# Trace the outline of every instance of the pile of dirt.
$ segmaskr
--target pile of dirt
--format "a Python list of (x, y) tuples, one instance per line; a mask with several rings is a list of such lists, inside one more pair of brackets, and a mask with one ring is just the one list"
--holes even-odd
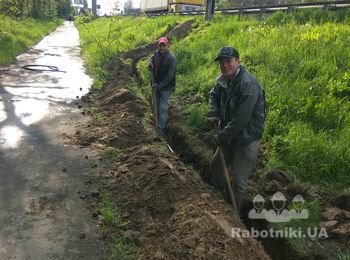
[(138, 258), (143, 259), (247, 259), (251, 257), (255, 259), (269, 259), (262, 247), (256, 240), (249, 238), (239, 238), (231, 237), (231, 227), (245, 229), (237, 215), (232, 211), (231, 207), (207, 186), (202, 181), (196, 172), (186, 169), (176, 156), (152, 144), (150, 145), (138, 145), (124, 149), (117, 163), (112, 166), (110, 170), (101, 174), (100, 179), (105, 180), (103, 188), (111, 193), (121, 214), (129, 223), (127, 230), (121, 231), (121, 235), (129, 237), (129, 233), (139, 249)]
[[(252, 238), (239, 238), (231, 236), (231, 228), (235, 227), (244, 230), (244, 225), (228, 204), (203, 181), (195, 171), (187, 169), (177, 156), (168, 150), (165, 141), (155, 137), (154, 131), (147, 131), (143, 123), (148, 106), (140, 99), (127, 90), (128, 77), (114, 78), (100, 93), (91, 94), (83, 99), (90, 105), (99, 104), (83, 112), (92, 115), (92, 120), (86, 127), (85, 131), (78, 131), (76, 138), (83, 145), (90, 145), (96, 143), (103, 147), (112, 146), (118, 149), (119, 156), (114, 163), (110, 163), (107, 169), (91, 177), (95, 185), (99, 186), (99, 194), (108, 191), (124, 219), (130, 223), (126, 227), (116, 231), (120, 236), (133, 241), (138, 247), (138, 259), (145, 259), (269, 259), (260, 243)], [(117, 61), (114, 67), (119, 69), (123, 67)], [(120, 71), (120, 75), (127, 75)]]
[[(148, 108), (146, 104), (142, 100), (138, 98), (125, 88), (127, 81), (131, 79), (129, 75), (124, 72), (119, 72), (119, 75), (124, 75), (119, 80), (115, 79), (108, 84), (101, 92), (95, 93), (91, 93), (87, 96), (83, 98), (91, 107), (82, 113), (91, 115), (92, 119), (86, 129), (78, 132), (77, 139), (83, 145), (89, 145), (97, 142), (106, 146), (124, 148), (151, 141), (149, 133), (146, 133), (142, 120)], [(113, 63), (118, 70), (126, 65), (116, 65), (121, 63), (121, 61)], [(118, 88), (115, 84), (122, 84)], [(114, 76), (116, 73), (112, 73)]]
[[(248, 216), (249, 210), (254, 209), (253, 200), (254, 196), (260, 194), (265, 200), (264, 208), (268, 210), (273, 209), (271, 198), (278, 191), (284, 194), (288, 203), (291, 203), (295, 196), (300, 195), (306, 202), (317, 201), (320, 205), (320, 220), (318, 224), (319, 230), (324, 227), (327, 232), (328, 238), (313, 239), (309, 246), (309, 254), (302, 257), (298, 251), (290, 244), (287, 238), (270, 239), (272, 238), (261, 239), (266, 251), (271, 255), (273, 259), (335, 259), (338, 252), (346, 252), (350, 247), (349, 236), (350, 238), (350, 222), (349, 195), (342, 195), (335, 199), (332, 199), (318, 188), (298, 182), (286, 172), (278, 171), (263, 171), (264, 166), (263, 161), (265, 151), (264, 144), (262, 144), (254, 170), (252, 178), (250, 178), (248, 186), (248, 195), (243, 206), (243, 220), (247, 227), (259, 230), (268, 230), (273, 226), (265, 220), (252, 221)], [(214, 150), (213, 144), (211, 143), (212, 137), (215, 133), (209, 128), (204, 130), (191, 133), (192, 129), (186, 129), (187, 133), (181, 126), (182, 120), (186, 117), (182, 111), (180, 104), (173, 103), (171, 108), (172, 112), (168, 123), (169, 131), (168, 133), (169, 143), (180, 156), (183, 161), (190, 162), (197, 171), (200, 172), (202, 179), (210, 184), (210, 178), (208, 166)]]

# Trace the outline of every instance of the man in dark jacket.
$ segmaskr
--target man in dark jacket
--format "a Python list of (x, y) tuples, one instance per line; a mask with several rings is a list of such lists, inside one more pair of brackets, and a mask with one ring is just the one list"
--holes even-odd
[[(248, 179), (251, 174), (258, 152), (259, 145), (263, 134), (265, 115), (265, 101), (264, 92), (257, 80), (248, 72), (241, 65), (238, 51), (234, 48), (230, 47), (222, 47), (215, 60), (219, 62), (221, 73), (217, 78), (215, 87), (210, 91), (210, 111), (208, 115), (208, 121), (219, 121), (219, 132), (214, 138), (217, 145), (221, 147), (232, 179), (232, 185), (238, 212), (241, 214), (243, 200), (244, 200)], [(214, 157), (211, 166), (211, 175), (214, 186), (221, 190), (225, 190), (226, 186), (222, 173), (222, 167), (218, 152)]]
[(152, 71), (152, 86), (156, 91), (157, 117), (158, 119), (157, 132), (159, 136), (164, 137), (166, 124), (168, 116), (169, 99), (171, 92), (175, 89), (176, 81), (176, 59), (173, 54), (170, 53), (169, 48), (169, 42), (167, 38), (163, 37), (158, 40), (158, 49), (153, 55), (148, 65), (148, 69)]

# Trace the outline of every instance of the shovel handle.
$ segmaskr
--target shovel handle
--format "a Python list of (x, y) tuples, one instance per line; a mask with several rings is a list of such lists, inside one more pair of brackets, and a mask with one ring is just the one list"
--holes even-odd
[(157, 105), (156, 90), (153, 86), (153, 85), (155, 81), (154, 80), (154, 76), (152, 71), (152, 80), (151, 84), (152, 92), (152, 99), (153, 111), (155, 119), (155, 126), (157, 130), (158, 124), (158, 120)]
[(221, 146), (218, 146), (219, 154), (223, 170), (223, 174), (225, 178), (227, 186), (229, 192), (229, 196), (234, 210), (236, 211), (234, 212), (238, 212), (232, 188), (229, 176), (229, 173), (226, 164), (223, 152)]

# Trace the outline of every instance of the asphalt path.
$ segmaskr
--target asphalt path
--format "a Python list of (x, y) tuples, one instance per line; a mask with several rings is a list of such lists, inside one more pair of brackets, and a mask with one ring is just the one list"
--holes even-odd
[[(79, 45), (79, 34), (73, 24), (66, 22), (25, 53), (17, 57), (13, 64), (0, 68), (0, 259), (102, 259), (101, 246), (96, 234), (97, 223), (91, 216), (85, 201), (80, 198), (86, 189), (85, 181), (88, 177), (94, 155), (92, 151), (74, 146), (65, 136), (74, 134), (76, 124), (86, 120), (77, 107), (81, 96), (87, 93), (92, 83), (91, 78), (86, 74)], [(55, 71), (41, 71), (50, 69), (46, 66), (54, 66)], [(33, 70), (22, 69), (27, 65), (37, 65), (28, 67)]]

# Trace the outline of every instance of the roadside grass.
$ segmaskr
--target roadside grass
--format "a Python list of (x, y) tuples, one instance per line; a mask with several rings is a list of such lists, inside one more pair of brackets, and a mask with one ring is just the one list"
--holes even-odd
[(136, 259), (137, 253), (137, 248), (134, 242), (126, 239), (120, 235), (120, 230), (125, 230), (129, 222), (124, 220), (119, 213), (117, 208), (110, 195), (104, 192), (100, 205), (99, 210), (101, 212), (102, 220), (101, 228), (103, 235), (107, 238), (108, 246), (108, 253), (109, 259)]
[(141, 16), (139, 17), (113, 17), (93, 19), (78, 19), (75, 23), (79, 30), (83, 49), (83, 53), (90, 73), (94, 79), (93, 89), (100, 89), (108, 76), (108, 72), (103, 68), (107, 62), (123, 52), (130, 50), (134, 48), (154, 41), (167, 32), (177, 24), (188, 19), (187, 17), (169, 16), (163, 16), (152, 18)]
[(28, 18), (23, 20), (15, 20), (9, 17), (0, 14), (0, 65), (4, 65), (12, 62), (16, 56), (25, 51), (36, 43), (40, 40), (47, 34), (55, 29), (58, 25), (62, 23), (62, 20), (45, 21), (41, 20), (37, 20)]
[(350, 260), (350, 250), (346, 250), (348, 251), (341, 251), (337, 252), (336, 256), (337, 258), (337, 260)]
[[(308, 219), (292, 219), (291, 221), (284, 223), (273, 223), (272, 226), (276, 230), (286, 231), (286, 232), (290, 237), (287, 236), (287, 240), (291, 247), (296, 251), (299, 256), (303, 257), (312, 255), (314, 248), (317, 243), (318, 238), (322, 238), (327, 234), (321, 233), (319, 224), (320, 222), (320, 207), (319, 202), (315, 200), (316, 201), (306, 201), (302, 208), (307, 210), (309, 215)], [(294, 209), (293, 205), (289, 205), (288, 210)], [(298, 231), (294, 234), (288, 231), (295, 230)], [(297, 237), (292, 237), (292, 235), (297, 235)]]
[[(267, 106), (267, 118), (264, 139), (268, 149), (265, 164), (268, 168), (283, 169), (293, 173), (300, 181), (312, 183), (333, 196), (350, 186), (348, 175), (350, 168), (350, 74), (348, 70), (350, 66), (350, 50), (347, 45), (350, 40), (350, 10), (333, 12), (322, 10), (303, 10), (287, 14), (276, 13), (260, 21), (247, 17), (243, 19), (236, 16), (223, 16), (217, 15), (211, 23), (201, 23), (189, 36), (173, 45), (172, 49), (178, 61), (178, 73), (175, 98), (186, 116), (184, 127), (197, 132), (207, 128), (205, 120), (208, 107), (209, 90), (215, 85), (215, 79), (219, 72), (218, 66), (213, 60), (219, 48), (225, 45), (235, 46), (240, 52), (241, 60), (246, 69), (256, 76), (266, 90)], [(143, 81), (149, 85), (149, 73), (146, 68), (147, 58), (137, 64)]]
[(100, 156), (107, 162), (110, 164), (112, 164), (118, 161), (121, 153), (122, 152), (118, 149), (117, 148), (108, 146), (103, 150), (100, 152)]
[[(267, 106), (267, 119), (263, 142), (266, 148), (264, 164), (267, 169), (281, 169), (293, 174), (293, 179), (311, 184), (330, 195), (339, 195), (350, 186), (348, 175), (350, 168), (350, 71), (350, 50), (347, 45), (350, 40), (350, 10), (345, 10), (334, 12), (323, 10), (299, 10), (291, 13), (277, 13), (267, 16), (262, 20), (257, 20), (248, 16), (244, 17), (216, 15), (212, 22), (197, 22), (197, 26), (187, 38), (173, 43), (171, 49), (177, 58), (177, 88), (172, 98), (183, 110), (183, 120), (178, 124), (183, 132), (193, 136), (192, 141), (195, 148), (208, 150), (200, 137), (208, 128), (205, 122), (209, 93), (219, 72), (218, 66), (213, 60), (219, 48), (225, 45), (235, 46), (240, 52), (241, 60), (246, 69), (256, 76), (266, 90)], [(305, 204), (312, 217), (307, 220), (288, 222), (289, 226), (305, 229), (319, 226), (320, 210), (319, 202), (312, 201)], [(150, 97), (150, 75), (146, 68), (148, 57), (137, 64), (144, 85), (142, 92), (147, 101)], [(315, 242), (310, 238), (289, 239), (290, 245), (301, 255), (308, 255), (310, 251), (307, 246)], [(91, 65), (101, 68), (97, 63), (108, 61), (90, 51), (91, 57), (97, 60)], [(115, 50), (111, 57), (134, 46), (131, 40), (129, 48)], [(338, 259), (346, 259), (348, 252), (339, 252)], [(144, 19), (143, 24), (155, 24), (153, 19)], [(144, 37), (149, 42), (155, 40), (159, 35), (151, 39)], [(120, 29), (121, 35), (126, 32)]]

